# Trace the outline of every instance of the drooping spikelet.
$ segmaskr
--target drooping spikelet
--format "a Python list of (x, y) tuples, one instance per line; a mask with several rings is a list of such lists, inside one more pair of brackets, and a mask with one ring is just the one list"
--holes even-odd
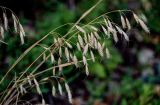
[(21, 42), (21, 44), (25, 44), (24, 43), (25, 32), (21, 24), (19, 22), (19, 31)]
[(107, 20), (104, 18), (104, 22), (107, 27), (109, 27)]
[(108, 35), (108, 31), (103, 27), (105, 26), (101, 26), (103, 31), (104, 32), (107, 37)]
[(100, 43), (98, 41), (98, 51), (100, 56), (103, 57), (104, 53), (103, 55), (103, 49)]
[(140, 19), (139, 18), (139, 23), (143, 29), (146, 33), (150, 33), (150, 32), (146, 24)]
[(52, 72), (53, 70), (53, 76), (57, 75), (56, 74), (56, 68), (54, 66)]
[(81, 50), (81, 48), (79, 43), (77, 41), (77, 48), (80, 52)]
[(68, 99), (71, 104), (72, 102), (72, 96), (71, 91), (67, 83), (65, 81), (65, 87), (68, 95)]
[(118, 42), (118, 40), (117, 31), (115, 29), (113, 32), (113, 38), (116, 43)]
[(87, 43), (88, 43), (88, 41), (87, 34), (82, 35), (84, 36), (84, 42)]
[(74, 54), (73, 59), (73, 61), (76, 67), (78, 67), (78, 60), (76, 56)]
[(27, 93), (27, 92), (23, 85), (21, 83), (19, 87), (20, 87), (20, 92), (22, 95), (26, 93)]
[(89, 74), (89, 72), (88, 67), (89, 66), (85, 65), (85, 70), (87, 77)]
[(15, 15), (12, 13), (12, 17), (14, 26), (15, 32), (18, 33), (18, 29), (17, 24), (18, 20), (17, 20)]
[(63, 68), (61, 67), (62, 61), (60, 57), (58, 60), (59, 72), (61, 73)]
[(67, 46), (71, 49), (73, 48), (71, 44), (66, 41)]
[(43, 97), (42, 99), (42, 105), (46, 105), (46, 103)]
[(46, 61), (46, 55), (47, 54), (43, 53), (43, 61)]
[(128, 36), (120, 27), (116, 26), (116, 28), (120, 34), (122, 34), (124, 36), (125, 40), (129, 41), (129, 37)]
[(92, 61), (95, 62), (95, 58), (93, 53), (90, 49), (90, 53)]
[(56, 89), (54, 85), (52, 87), (52, 95), (55, 96), (56, 94)]
[(27, 76), (27, 79), (30, 86), (32, 85), (32, 84), (31, 80), (29, 76)]
[(85, 45), (83, 53), (85, 56), (88, 51), (88, 44), (86, 44), (86, 47)]
[(84, 29), (77, 25), (76, 26), (76, 27), (80, 32), (85, 33), (86, 33)]
[(111, 56), (109, 52), (108, 48), (106, 48), (106, 54), (107, 58), (110, 58)]
[(134, 13), (133, 12), (133, 16), (137, 23), (139, 23), (139, 17)]
[(0, 24), (0, 35), (2, 38), (3, 40), (4, 38), (4, 29)]
[(108, 22), (108, 27), (114, 28), (113, 27), (111, 22), (108, 18), (107, 24)]
[(25, 36), (25, 32), (21, 24), (19, 22), (19, 30), (22, 35)]
[(97, 32), (99, 30), (97, 28), (91, 25), (90, 24), (90, 28), (95, 31)]
[(4, 26), (4, 27), (7, 32), (8, 28), (8, 20), (6, 14), (7, 13), (3, 13)]
[(116, 26), (115, 26), (118, 32), (121, 34), (123, 33), (123, 31), (120, 27)]
[(87, 65), (87, 60), (85, 56), (83, 54), (83, 64), (86, 65)]
[(62, 48), (60, 46), (59, 51), (59, 56), (62, 57)]
[(94, 34), (97, 39), (101, 39), (97, 32), (94, 32)]
[(82, 48), (83, 46), (84, 48), (84, 43), (82, 38), (81, 35), (78, 35), (78, 40)]
[(124, 18), (121, 14), (121, 19), (122, 27), (125, 28), (126, 28), (126, 23)]
[(55, 61), (54, 55), (51, 53), (51, 62), (54, 63)]
[(63, 95), (62, 88), (61, 84), (58, 82), (58, 88), (60, 95)]
[(70, 56), (68, 48), (66, 46), (65, 48), (65, 55), (67, 59), (68, 63), (70, 61), (69, 54)]
[(20, 92), (23, 96), (23, 87), (21, 83), (19, 87), (20, 87)]
[(21, 31), (20, 33), (20, 37), (22, 46), (24, 43), (24, 37)]
[(98, 42), (95, 38), (94, 43), (94, 48), (97, 49), (98, 49)]
[(123, 31), (122, 34), (127, 42), (128, 40), (129, 42), (129, 38), (127, 34)]
[(131, 26), (129, 21), (126, 17), (126, 22), (128, 30), (132, 29), (131, 28)]
[(33, 80), (35, 84), (36, 88), (36, 89), (39, 95), (40, 94), (41, 96), (42, 93), (38, 83), (36, 79), (34, 78)]
[(94, 44), (94, 40), (95, 38), (92, 32), (91, 34), (90, 41), (90, 45), (93, 46)]

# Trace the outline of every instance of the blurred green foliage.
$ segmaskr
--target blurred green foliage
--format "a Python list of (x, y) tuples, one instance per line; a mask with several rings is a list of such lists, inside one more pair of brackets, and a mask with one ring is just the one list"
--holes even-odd
[[(10, 67), (21, 54), (24, 50), (36, 41), (53, 29), (57, 27), (66, 23), (73, 23), (90, 7), (98, 1), (96, 0), (81, 0), (77, 2), (75, 10), (70, 10), (65, 3), (58, 2), (55, 6), (53, 13), (52, 8), (52, 0), (50, 0), (44, 4), (50, 10), (40, 14), (42, 16), (37, 16), (37, 20), (35, 22), (35, 27), (33, 31), (31, 36), (27, 40), (25, 46), (19, 46), (19, 42), (17, 37), (5, 38), (10, 45), (6, 46), (1, 44), (0, 47), (2, 47), (5, 49), (0, 49), (0, 53), (1, 53), (0, 57), (1, 61), (1, 65), (6, 59), (7, 61), (4, 68), (0, 68), (0, 77), (2, 77), (5, 73), (4, 69)], [(123, 63), (123, 59), (121, 55), (115, 47), (111, 40), (107, 40), (106, 42), (111, 52), (111, 59), (101, 62), (103, 61), (96, 62), (90, 66), (89, 65), (91, 75), (94, 75), (98, 79), (102, 79), (98, 84), (94, 84), (94, 79), (93, 81), (85, 79), (87, 88), (88, 92), (89, 91), (92, 98), (90, 104), (96, 98), (101, 98), (103, 94), (107, 91), (106, 88), (111, 77), (109, 75), (116, 69), (119, 64)], [(160, 103), (159, 99), (153, 98), (154, 93), (152, 90), (154, 89), (152, 85), (145, 84), (142, 82), (129, 77), (130, 76), (124, 76), (121, 86), (117, 88), (119, 92), (118, 94), (122, 95), (121, 105), (157, 105)], [(144, 13), (147, 18), (148, 22), (151, 32), (160, 34), (160, 20), (159, 16), (160, 12), (160, 2), (157, 0), (141, 0), (137, 3), (144, 4), (134, 11), (141, 13)], [(129, 9), (128, 0), (124, 0), (114, 1), (104, 0), (90, 15), (85, 18), (82, 22), (88, 22), (101, 14), (114, 9)], [(26, 56), (24, 60), (16, 66), (16, 72), (22, 72), (24, 67), (28, 66), (43, 50), (39, 47), (36, 47), (30, 54)], [(3, 85), (0, 87), (0, 91), (4, 89), (10, 81), (10, 78), (14, 77), (15, 72), (14, 70), (9, 78), (4, 81)], [(64, 74), (70, 74), (75, 68), (68, 67), (64, 70)], [(55, 36), (51, 36), (49, 39), (44, 42), (47, 45), (51, 44)], [(71, 76), (67, 79), (72, 83), (77, 77)], [(31, 20), (21, 19), (25, 24)], [(61, 33), (64, 33), (68, 30), (65, 28), (63, 28)], [(160, 51), (159, 43), (157, 46), (156, 44), (157, 51)], [(42, 88), (43, 92), (49, 91), (45, 88)], [(151, 7), (144, 7), (147, 5), (151, 5)], [(27, 32), (28, 35), (32, 33)], [(33, 70), (33, 68), (30, 69)], [(77, 71), (80, 72), (82, 71)], [(107, 79), (107, 84), (106, 82)]]

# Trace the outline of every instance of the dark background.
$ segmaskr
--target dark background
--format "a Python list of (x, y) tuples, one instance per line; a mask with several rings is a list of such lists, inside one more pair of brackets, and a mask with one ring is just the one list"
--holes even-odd
[[(128, 43), (122, 40), (116, 44), (111, 40), (108, 42), (111, 50), (112, 58), (104, 62), (97, 62), (91, 66), (91, 75), (87, 77), (84, 72), (78, 72), (72, 71), (76, 68), (72, 68), (68, 71), (64, 73), (69, 81), (73, 95), (75, 105), (159, 105), (160, 103), (159, 99), (160, 93), (160, 78), (160, 26), (160, 4), (159, 0), (104, 0), (90, 15), (86, 17), (84, 21), (88, 22), (89, 20), (94, 18), (106, 12), (118, 9), (130, 9), (134, 11), (138, 14), (145, 20), (146, 16), (148, 26), (151, 32), (149, 35), (144, 33), (139, 26), (135, 25), (136, 28), (133, 28), (129, 33), (131, 41)], [(69, 22), (74, 22), (87, 10), (97, 2), (97, 0), (31, 0), (1, 0), (0, 4), (9, 8), (13, 10), (17, 15), (22, 23), (27, 34), (26, 44), (20, 47), (18, 38), (12, 36), (5, 39), (9, 44), (8, 46), (0, 45), (2, 49), (0, 49), (0, 78), (6, 73), (5, 69), (9, 67), (28, 46), (32, 45), (35, 41), (39, 39), (51, 30), (58, 26), (62, 25)], [(43, 87), (44, 94), (48, 103), (58, 105), (67, 105), (67, 98), (59, 96), (55, 97), (51, 97), (49, 86)], [(33, 54), (28, 56), (21, 64), (16, 67), (16, 71), (19, 72), (23, 71), (22, 68), (30, 64), (31, 60), (32, 62), (36, 56), (37, 52), (42, 51), (37, 48), (31, 53)], [(27, 97), (38, 97), (35, 93), (30, 92)], [(5, 88), (5, 84), (4, 86), (0, 87), (0, 92)], [(118, 21), (118, 19), (114, 18), (114, 14), (110, 16), (114, 19)], [(46, 44), (52, 42), (52, 40), (47, 40)], [(7, 84), (10, 78), (4, 82)], [(64, 28), (63, 31), (67, 31)]]

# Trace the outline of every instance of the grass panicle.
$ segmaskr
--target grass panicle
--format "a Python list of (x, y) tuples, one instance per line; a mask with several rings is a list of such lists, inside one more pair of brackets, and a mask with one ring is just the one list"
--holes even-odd
[[(81, 20), (85, 18), (88, 14), (92, 12), (95, 8), (102, 0), (101, 0), (92, 7), (81, 16), (79, 20), (73, 24), (66, 24), (58, 27), (54, 29), (35, 43), (26, 50), (15, 62), (9, 69), (6, 73), (2, 79), (1, 77), (0, 86), (11, 72), (11, 71), (15, 70), (15, 66), (19, 64), (23, 60), (24, 60), (26, 55), (27, 55), (34, 49), (40, 46), (44, 51), (27, 67), (22, 69), (25, 70), (16, 77), (15, 81), (11, 81), (12, 86), (9, 84), (5, 91), (0, 94), (2, 94), (0, 98), (0, 105), (5, 103), (10, 104), (16, 103), (18, 98), (19, 100), (22, 95), (28, 92), (33, 88), (36, 89), (37, 93), (42, 96), (42, 104), (46, 104), (45, 100), (44, 100), (42, 91), (40, 90), (41, 85), (44, 85), (49, 82), (49, 79), (55, 79), (54, 85), (52, 87), (52, 95), (56, 97), (56, 89), (61, 96), (66, 91), (62, 90), (65, 88), (68, 96), (68, 101), (72, 104), (72, 95), (71, 90), (65, 79), (65, 78), (58, 76), (63, 74), (63, 68), (70, 66), (76, 66), (76, 68), (84, 68), (87, 76), (89, 75), (89, 67), (88, 69), (89, 64), (88, 60), (94, 63), (97, 59), (96, 57), (104, 58), (108, 59), (111, 58), (111, 55), (107, 45), (105, 44), (105, 40), (110, 40), (112, 37), (116, 44), (119, 40), (121, 34), (125, 40), (125, 41), (129, 41), (129, 37), (127, 34), (126, 27), (128, 32), (132, 28), (131, 24), (125, 14), (127, 12), (131, 12), (135, 20), (142, 28), (146, 33), (149, 33), (149, 30), (147, 26), (133, 11), (127, 10), (117, 10), (105, 13), (98, 17), (92, 20), (88, 23), (81, 24)], [(8, 30), (9, 27), (8, 22), (8, 18), (6, 13), (11, 13), (15, 32), (20, 34), (20, 38), (21, 44), (25, 44), (25, 32), (19, 20), (15, 14), (9, 9), (6, 9), (10, 12), (4, 12), (3, 16), (4, 24), (1, 23), (0, 28), (1, 43), (4, 43), (5, 36), (4, 32)], [(110, 19), (109, 14), (116, 13), (120, 14), (120, 18), (119, 21), (121, 21), (121, 25), (119, 25)], [(53, 42), (47, 47), (42, 46), (42, 42), (47, 40), (51, 35), (54, 36)], [(46, 67), (45, 70), (38, 71), (42, 66), (45, 62), (50, 62), (53, 67)], [(40, 80), (36, 78), (41, 76), (45, 73), (50, 71), (54, 72), (51, 75)], [(67, 26), (71, 28), (63, 35), (56, 30), (60, 30)], [(35, 68), (31, 71), (32, 66)]]

